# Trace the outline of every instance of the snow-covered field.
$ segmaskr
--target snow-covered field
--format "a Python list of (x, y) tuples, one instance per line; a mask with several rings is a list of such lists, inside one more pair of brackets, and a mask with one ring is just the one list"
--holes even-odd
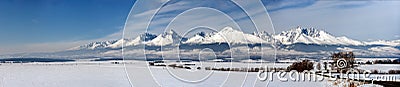
[[(17, 63), (13, 64), (4, 64), (0, 65), (0, 81), (1, 87), (130, 87), (130, 80), (134, 86), (156, 86), (158, 85), (165, 86), (221, 86), (219, 85), (228, 86), (264, 86), (269, 82), (262, 82), (257, 79), (255, 71), (251, 73), (241, 72), (235, 72), (209, 71), (201, 70), (184, 73), (189, 71), (184, 69), (169, 69), (165, 67), (160, 67), (150, 66), (150, 70), (148, 67), (146, 62), (140, 61), (131, 61), (126, 64), (127, 75), (125, 71), (124, 64), (112, 64), (108, 62), (102, 62), (92, 63), (86, 62), (76, 63), (72, 62), (56, 63), (27, 63), (21, 64)], [(323, 84), (319, 82), (303, 82), (299, 83), (287, 82), (283, 85), (292, 86), (297, 86), (301, 84), (309, 86), (322, 86)], [(184, 82), (183, 80), (189, 80), (207, 77), (209, 72), (213, 72), (208, 78), (203, 81), (195, 82)], [(276, 86), (281, 85), (284, 83), (279, 81), (274, 81), (269, 84), (269, 86)], [(220, 63), (221, 67), (230, 66), (231, 63)], [(181, 76), (183, 81), (173, 77), (173, 74)], [(233, 66), (242, 66), (244, 63), (232, 63)], [(209, 63), (204, 63), (204, 65), (211, 65), (210, 61)], [(129, 80), (127, 77), (128, 74)]]
[(0, 87), (128, 87), (129, 85), (128, 81), (125, 78), (124, 68), (120, 65), (63, 65), (59, 64), (47, 65), (23, 64), (24, 65), (19, 64), (15, 64), (9, 65), (4, 64), (0, 66)]
[[(183, 86), (187, 87), (194, 86), (198, 87), (201, 86), (243, 86), (250, 87), (254, 86), (259, 87), (263, 87), (267, 86), (274, 87), (282, 86), (289, 87), (325, 87), (334, 86), (332, 81), (325, 80), (318, 82), (309, 81), (299, 82), (294, 82), (290, 80), (286, 82), (280, 81), (275, 74), (272, 82), (264, 81), (260, 81), (257, 77), (257, 72), (244, 72), (212, 71), (201, 69), (200, 70), (194, 69), (188, 70), (184, 69), (156, 66), (147, 66), (147, 62), (141, 61), (126, 61), (125, 65), (121, 63), (119, 64), (113, 64), (110, 62), (66, 62), (46, 63), (2, 64), (0, 66), (0, 87), (128, 87), (131, 85), (141, 87), (156, 86), (179, 87)], [(224, 67), (241, 67), (245, 66), (254, 67), (258, 67), (262, 64), (256, 63), (246, 63), (232, 62), (234, 63), (226, 62), (205, 62), (201, 63), (197, 62), (195, 64), (203, 67), (207, 66)], [(274, 64), (278, 67), (286, 67), (290, 64), (283, 64)], [(267, 63), (266, 65), (273, 66), (273, 63)]]
[(377, 70), (379, 72), (386, 73), (390, 70), (400, 70), (400, 64), (373, 64), (371, 65), (361, 65), (358, 67), (357, 67), (358, 69), (367, 70), (372, 70), (370, 71), (374, 70)]

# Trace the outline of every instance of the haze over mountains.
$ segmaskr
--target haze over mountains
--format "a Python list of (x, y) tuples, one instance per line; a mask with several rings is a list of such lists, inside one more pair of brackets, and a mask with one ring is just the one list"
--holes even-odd
[(356, 53), (357, 57), (400, 57), (400, 40), (387, 41), (383, 40), (368, 42), (351, 39), (344, 36), (335, 36), (327, 32), (313, 28), (308, 28), (298, 27), (274, 35), (264, 31), (251, 33), (247, 33), (234, 29), (231, 27), (226, 27), (217, 32), (200, 32), (190, 37), (183, 37), (174, 31), (170, 30), (164, 33), (157, 35), (148, 33), (144, 33), (134, 38), (130, 38), (108, 41), (102, 41), (90, 43), (63, 51), (51, 53), (39, 53), (21, 54), (7, 55), (2, 57), (29, 57), (62, 58), (69, 58), (114, 57), (121, 57), (122, 55), (121, 49), (124, 44), (124, 57), (133, 59), (154, 58), (175, 59), (178, 57), (182, 58), (195, 59), (203, 58), (207, 59), (211, 59), (223, 57), (232, 57), (238, 59), (246, 59), (254, 57), (261, 59), (269, 60), (276, 56), (279, 58), (307, 57), (322, 58), (328, 57), (331, 53), (341, 51), (352, 51)]

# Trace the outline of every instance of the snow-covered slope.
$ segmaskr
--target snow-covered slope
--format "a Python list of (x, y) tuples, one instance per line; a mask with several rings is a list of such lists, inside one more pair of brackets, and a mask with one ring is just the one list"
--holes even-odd
[(81, 46), (75, 47), (68, 50), (72, 50), (87, 49), (91, 49), (104, 48), (108, 47), (113, 44), (114, 44), (120, 40), (115, 40), (111, 41), (102, 41), (89, 43)]
[(133, 46), (141, 44), (144, 42), (146, 42), (152, 40), (158, 36), (149, 33), (145, 33), (143, 34), (142, 34), (138, 37), (137, 37), (131, 41), (129, 41), (125, 44), (128, 46)]
[(400, 40), (394, 40), (390, 41), (384, 40), (379, 40), (377, 41), (365, 42), (366, 44), (371, 45), (381, 45), (396, 46), (400, 46)]
[(198, 34), (193, 37), (188, 39), (189, 40), (183, 43), (198, 44), (202, 44), (219, 43), (223, 43), (240, 44), (248, 44), (261, 43), (265, 43), (266, 41), (256, 36), (251, 34), (247, 34), (240, 31), (236, 30), (231, 27), (226, 27), (221, 30), (221, 31), (208, 34), (201, 34), (203, 35)]
[(374, 47), (367, 49), (369, 50), (377, 52), (381, 52), (394, 53), (400, 53), (400, 50), (392, 47), (381, 47), (377, 46), (379, 47)]
[(306, 43), (304, 44), (319, 44), (336, 45), (364, 45), (364, 43), (363, 42), (347, 38), (348, 37), (336, 37), (324, 31), (319, 30), (312, 28), (307, 28), (297, 27), (297, 28), (287, 31), (283, 31), (283, 32), (277, 35), (274, 35), (275, 40), (276, 39), (283, 44)]
[(133, 39), (123, 39), (108, 41), (102, 41), (90, 43), (80, 46), (69, 49), (70, 50), (88, 49), (107, 48), (118, 48), (122, 47), (123, 43), (125, 47), (126, 46), (134, 46), (142, 44), (145, 42), (152, 40), (156, 37), (158, 36), (148, 33), (144, 33), (142, 34), (137, 37)]
[(147, 42), (143, 42), (147, 45), (158, 46), (173, 45), (179, 44), (181, 41), (185, 41), (186, 39), (177, 34), (175, 31), (171, 30), (169, 30), (169, 31), (159, 35), (155, 38)]
[(115, 43), (108, 46), (106, 47), (113, 48), (117, 48), (122, 47), (123, 43), (125, 47), (126, 46), (134, 46), (142, 44), (145, 42), (149, 41), (157, 37), (158, 36), (148, 33), (144, 33), (140, 35), (134, 39), (121, 39), (116, 42)]
[(273, 40), (275, 40), (273, 36), (269, 33), (265, 31), (261, 31), (263, 32), (255, 32), (252, 34), (268, 42), (273, 42)]
[(201, 32), (196, 34), (192, 37), (187, 39), (189, 40), (186, 41), (182, 43), (186, 44), (190, 44), (203, 43), (207, 43), (205, 42), (207, 37), (208, 39), (210, 36), (211, 35), (204, 33), (206, 32)]

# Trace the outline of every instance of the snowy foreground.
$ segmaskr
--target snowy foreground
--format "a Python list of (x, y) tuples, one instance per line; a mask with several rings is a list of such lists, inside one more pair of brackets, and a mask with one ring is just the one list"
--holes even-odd
[[(202, 69), (198, 70), (193, 68), (189, 70), (185, 69), (164, 67), (160, 66), (148, 66), (146, 61), (125, 61), (126, 69), (123, 63), (117, 64), (113, 64), (110, 62), (67, 62), (45, 63), (35, 63), (13, 64), (0, 64), (0, 87), (130, 87), (131, 85), (140, 87), (147, 86), (165, 86), (170, 87), (195, 86), (199, 87), (208, 86), (230, 86), (263, 87), (267, 86), (274, 87), (282, 86), (289, 87), (328, 87), (344, 85), (346, 84), (335, 84), (335, 81), (329, 81), (325, 79), (322, 81), (313, 82), (313, 81), (300, 81), (295, 82), (291, 81), (283, 82), (279, 80), (275, 74), (272, 82), (266, 81), (260, 81), (257, 77), (257, 72), (239, 72), (217, 71), (211, 71)], [(261, 66), (260, 64), (238, 63), (239, 62), (230, 63), (202, 62), (204, 63), (196, 62), (196, 65), (204, 67), (206, 66), (225, 67), (232, 67), (245, 66), (254, 67)], [(278, 67), (286, 67), (290, 64), (274, 64)], [(266, 65), (273, 66), (273, 63), (263, 64)]]

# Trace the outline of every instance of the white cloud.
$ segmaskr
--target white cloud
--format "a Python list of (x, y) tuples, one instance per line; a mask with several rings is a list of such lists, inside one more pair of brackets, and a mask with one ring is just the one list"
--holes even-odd
[[(281, 31), (287, 30), (296, 26), (300, 25), (308, 27), (314, 27), (325, 30), (335, 35), (342, 36), (344, 35), (354, 39), (362, 40), (373, 39), (393, 39), (392, 35), (399, 34), (400, 30), (399, 31), (400, 26), (398, 25), (400, 22), (400, 1), (380, 1), (368, 3), (364, 3), (367, 5), (359, 5), (355, 7), (347, 7), (349, 8), (337, 7), (346, 4), (353, 3), (355, 2), (335, 1), (320, 1), (308, 7), (292, 9), (287, 9), (270, 13), (270, 15), (275, 26), (276, 30)], [(361, 0), (357, 2), (362, 2)]]
[(400, 38), (400, 35), (395, 35), (394, 37), (398, 39)]
[[(203, 7), (202, 8), (198, 8), (187, 10), (178, 17), (176, 19), (169, 29), (173, 29), (179, 32), (184, 32), (197, 25), (203, 25), (217, 29), (221, 29), (223, 27), (228, 26), (236, 26), (235, 22), (234, 22), (227, 16), (223, 13), (217, 10)], [(266, 31), (273, 32), (272, 26), (268, 17), (268, 15), (264, 8), (262, 3), (259, 1), (246, 2), (238, 0), (234, 1), (245, 10), (251, 18), (256, 25), (257, 28), (261, 31)], [(132, 13), (128, 21), (125, 32), (126, 32), (125, 36), (129, 38), (135, 37), (139, 34), (145, 32), (150, 20), (156, 12), (158, 10), (156, 5), (154, 4), (154, 9), (153, 9), (140, 13)], [(187, 5), (182, 5), (189, 3), (182, 1), (165, 6), (162, 10), (159, 11), (160, 15), (157, 16), (164, 17), (168, 17), (166, 18), (155, 19), (152, 23), (156, 26), (152, 26), (149, 32), (157, 33), (161, 33), (164, 29), (160, 29), (162, 25), (163, 27), (171, 21), (168, 21), (175, 17), (169, 17), (171, 12), (173, 12), (177, 10), (181, 10), (191, 8)], [(247, 15), (233, 14), (232, 13), (239, 12), (243, 10), (239, 8), (234, 8), (234, 6), (224, 6), (222, 10), (233, 9), (235, 10), (231, 13), (234, 17), (237, 17), (233, 20), (242, 19), (248, 17)], [(139, 6), (137, 6), (132, 9), (133, 12), (137, 9), (139, 9), (141, 5), (135, 4)], [(245, 29), (244, 31), (252, 32), (256, 30)], [(237, 23), (245, 22), (246, 21), (240, 20)], [(163, 4), (156, 4), (160, 6)], [(177, 12), (172, 14), (178, 14)], [(249, 24), (244, 26), (250, 26)], [(145, 0), (142, 1), (145, 2)], [(197, 5), (200, 6), (202, 5)]]
[(87, 42), (83, 42), (79, 41), (77, 42), (59, 42), (45, 43), (27, 44), (23, 44), (15, 46), (3, 46), (0, 50), (0, 55), (5, 54), (10, 54), (23, 53), (40, 52), (50, 52), (59, 51), (63, 50), (68, 49), (71, 47), (78, 46), (84, 43), (88, 43)]

